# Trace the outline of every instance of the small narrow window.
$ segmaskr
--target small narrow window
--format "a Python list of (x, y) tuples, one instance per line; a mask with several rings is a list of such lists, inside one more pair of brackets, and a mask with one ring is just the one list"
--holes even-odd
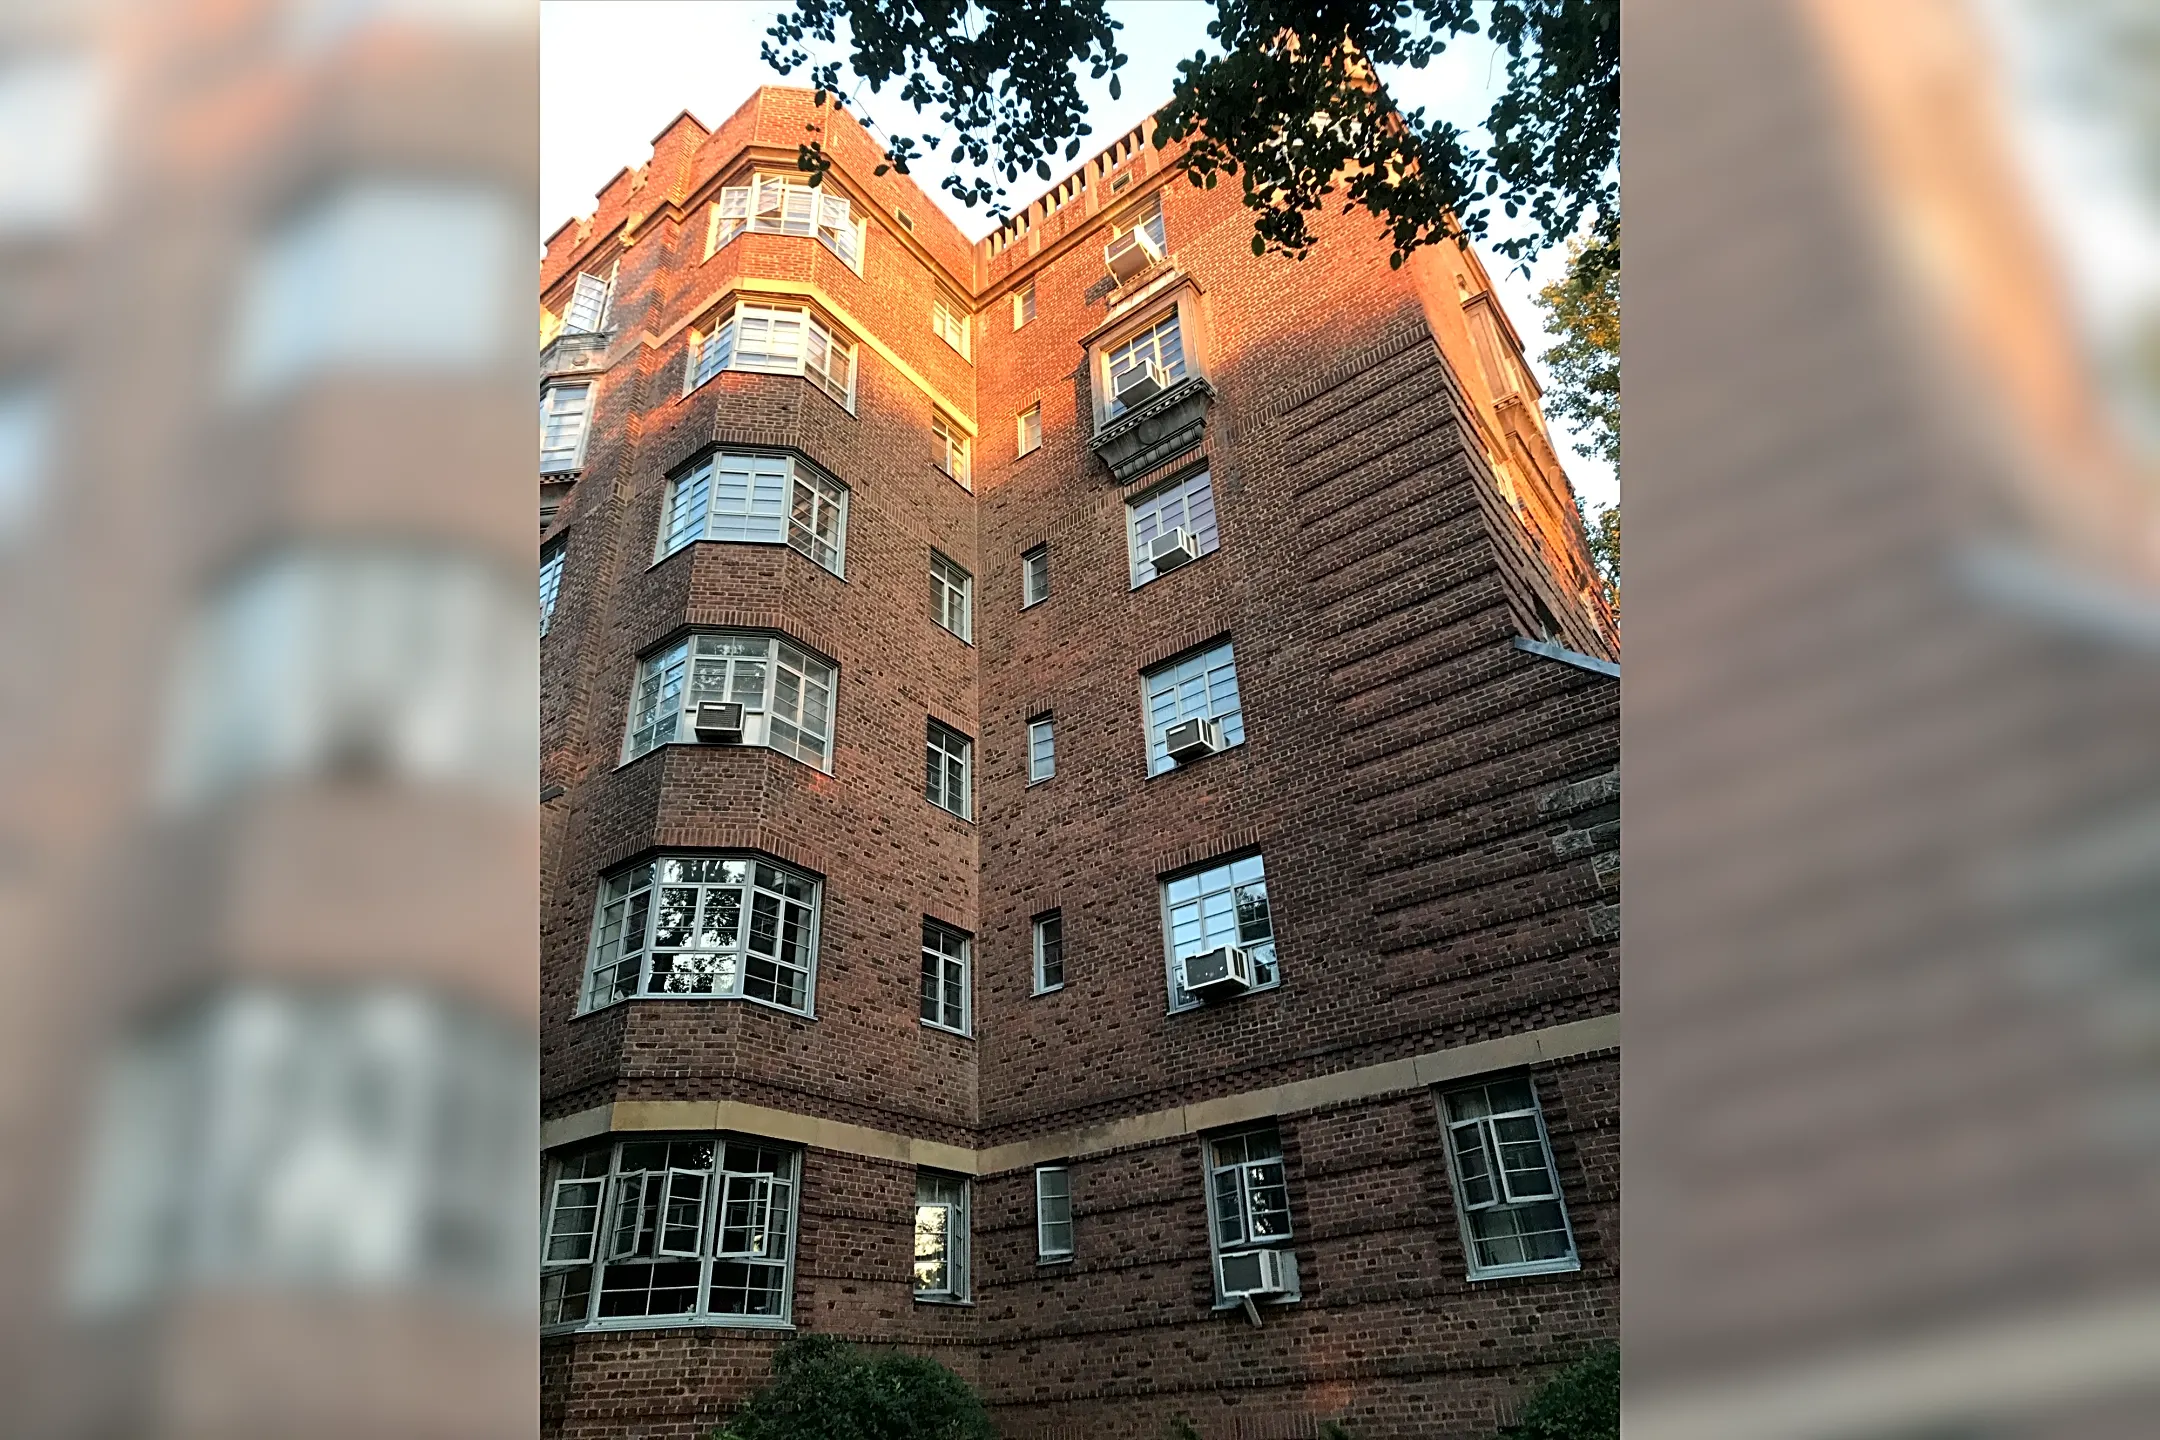
[(940, 626), (964, 641), (971, 639), (971, 614), (972, 578), (968, 572), (938, 552), (932, 550), (930, 568), (930, 593), (932, 618)]
[(926, 799), (964, 819), (970, 818), (971, 742), (966, 736), (934, 720), (929, 720), (926, 732)]
[(1053, 720), (1048, 714), (1029, 722), (1029, 783), (1033, 784), (1052, 778), (1055, 772), (1055, 752)]
[(1277, 1128), (1271, 1124), (1212, 1139), (1207, 1144), (1210, 1198), (1210, 1228), (1214, 1254), (1218, 1305), (1233, 1304), (1243, 1298), (1274, 1301), (1297, 1298), (1296, 1266), (1290, 1249), (1292, 1222), (1282, 1144)]
[(939, 470), (966, 488), (972, 488), (968, 441), (966, 436), (955, 423), (951, 422), (941, 412), (933, 411), (932, 421), (933, 441), (933, 462)]
[(1033, 992), (1040, 994), (1062, 989), (1064, 982), (1061, 911), (1052, 911), (1035, 918), (1033, 925), (1034, 977)]
[(920, 1016), (922, 1024), (966, 1035), (969, 1028), (969, 939), (963, 934), (926, 917), (922, 928)]
[(1036, 317), (1036, 289), (1035, 282), (1031, 281), (1012, 296), (1012, 328), (1017, 331)]
[(581, 467), (585, 445), (590, 391), (590, 384), (553, 385), (542, 392), (540, 404), (541, 441), (541, 474), (574, 473)]
[(1022, 556), (1023, 574), (1023, 608), (1028, 608), (1048, 598), (1050, 591), (1050, 564), (1049, 547), (1045, 544), (1033, 548)]
[(1448, 1137), (1448, 1159), (1464, 1235), (1470, 1275), (1474, 1278), (1576, 1269), (1579, 1264), (1541, 1110), (1530, 1078), (1516, 1076), (1450, 1092), (1442, 1098)]
[(1017, 454), (1023, 456), (1039, 448), (1042, 442), (1042, 425), (1041, 406), (1039, 402), (1019, 414), (1016, 421)]
[(1064, 1166), (1042, 1166), (1035, 1171), (1037, 1209), (1038, 1259), (1045, 1262), (1070, 1260), (1074, 1253), (1074, 1239), (1069, 1174)]
[(956, 303), (940, 295), (933, 302), (933, 330), (953, 349), (964, 357), (968, 355), (968, 326), (965, 314)]
[(549, 632), (552, 614), (559, 594), (564, 564), (565, 546), (560, 542), (546, 547), (542, 555), (539, 572), (539, 632), (543, 637)]
[(926, 1170), (918, 1172), (914, 1249), (914, 1296), (920, 1301), (949, 1303), (965, 1301), (969, 1293), (969, 1183), (966, 1177)]

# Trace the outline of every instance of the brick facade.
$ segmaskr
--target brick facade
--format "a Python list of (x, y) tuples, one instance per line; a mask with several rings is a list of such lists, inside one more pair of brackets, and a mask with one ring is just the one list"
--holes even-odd
[[(978, 1385), (1011, 1436), (1154, 1436), (1181, 1413), (1209, 1437), (1305, 1437), (1335, 1418), (1363, 1438), (1488, 1434), (1539, 1371), (1617, 1333), (1617, 1051), (1594, 1023), (1617, 1012), (1617, 641), (1593, 590), (1568, 491), (1482, 269), (1467, 251), (1423, 251), (1401, 270), (1355, 221), (1329, 222), (1313, 260), (1255, 259), (1236, 194), (1190, 188), (1130, 135), (990, 240), (971, 246), (903, 176), (874, 176), (874, 143), (796, 90), (765, 88), (715, 132), (685, 115), (547, 247), (541, 298), (557, 325), (574, 275), (618, 268), (588, 445), (550, 532), (566, 563), (543, 659), (543, 1102), (551, 1141), (667, 1129), (708, 1101), (786, 1118), (771, 1138), (803, 1137), (793, 1324), (934, 1354)], [(758, 851), (823, 879), (813, 1019), (738, 1000), (634, 1000), (578, 1014), (600, 877), (644, 855)], [(1581, 1265), (1565, 1274), (1467, 1279), (1437, 1097), (1412, 1065), (1484, 1042), (1533, 1074)], [(776, 631), (839, 667), (830, 774), (765, 748), (670, 745), (619, 764), (638, 657), (696, 626)], [(715, 1325), (551, 1335), (544, 1343), (544, 1426), (551, 1436), (704, 1437), (763, 1376), (780, 1332)], [(653, 562), (669, 477), (716, 443), (791, 451), (849, 487), (844, 580), (782, 545), (695, 543)], [(1278, 1112), (1302, 1295), (1249, 1320), (1215, 1305), (1202, 1143), (1213, 1122), (1272, 1094), (1322, 1098)], [(1201, 441), (1120, 485), (1091, 447), (1097, 399), (1087, 337), (1144, 319), (1173, 284), (1209, 398)], [(1169, 1014), (1160, 879), (1206, 859), (1263, 855), (1281, 986)], [(804, 301), (856, 340), (854, 413), (799, 376), (725, 371), (684, 395), (689, 336), (729, 293)], [(867, 241), (860, 276), (813, 237), (749, 232), (706, 254), (716, 190), (757, 167), (786, 172), (805, 124), (819, 122)], [(1245, 743), (1150, 778), (1141, 672), (1223, 637), (1234, 646)], [(930, 1154), (973, 1176), (973, 1304), (917, 1303), (910, 1278), (916, 1161)], [(1220, 547), (1136, 589), (1129, 582), (1126, 501), (1204, 463), (1211, 477)], [(918, 939), (926, 916), (972, 935), (972, 1035), (918, 1023)], [(926, 718), (973, 738), (973, 820), (926, 802), (921, 758)], [(1037, 1263), (1032, 1166), (1068, 1163), (1077, 1239), (1071, 1262)], [(1118, 287), (1104, 269), (1106, 230), (1161, 197), (1167, 256)], [(932, 623), (926, 577), (933, 548), (974, 575), (972, 644)], [(974, 431), (972, 492), (932, 466), (932, 410)], [(1065, 986), (1032, 994), (1032, 917), (1062, 914)], [(1056, 776), (1028, 785), (1027, 721), (1054, 718)], [(930, 328), (939, 294), (970, 310), (970, 361)], [(1022, 609), (1020, 555), (1048, 544), (1050, 597)], [(1040, 404), (1042, 446), (1016, 457), (1015, 416)], [(1015, 329), (1012, 295), (1032, 283), (1035, 318)]]

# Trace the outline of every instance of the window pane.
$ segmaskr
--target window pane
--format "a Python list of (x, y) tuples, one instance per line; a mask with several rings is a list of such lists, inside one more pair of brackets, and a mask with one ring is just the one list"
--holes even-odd
[(1220, 721), (1225, 745), (1241, 744), (1244, 736), (1241, 705), (1232, 648), (1227, 642), (1208, 651), (1147, 673), (1144, 677), (1150, 732), (1150, 774), (1161, 773), (1177, 766), (1167, 751), (1168, 728), (1186, 719), (1211, 718)]

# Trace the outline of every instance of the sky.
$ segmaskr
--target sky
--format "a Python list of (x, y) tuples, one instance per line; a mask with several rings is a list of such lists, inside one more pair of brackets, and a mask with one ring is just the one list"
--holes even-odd
[[(710, 127), (723, 121), (761, 84), (788, 83), (758, 57), (765, 30), (789, 4), (765, 0), (542, 0), (540, 235), (551, 234), (564, 220), (591, 212), (594, 194), (617, 170), (646, 160), (652, 138), (685, 108)], [(1074, 165), (1137, 124), (1169, 99), (1179, 60), (1215, 47), (1205, 30), (1215, 11), (1212, 0), (1110, 0), (1109, 13), (1123, 24), (1118, 47), (1131, 58), (1120, 71), (1121, 99), (1110, 99), (1106, 82), (1080, 81), (1092, 131)], [(1385, 75), (1399, 104), (1470, 127), (1485, 114), (1504, 76), (1492, 46), (1477, 39), (1458, 41), (1427, 69)], [(1540, 357), (1549, 343), (1533, 296), (1564, 271), (1564, 256), (1556, 249), (1541, 257), (1527, 279), (1487, 252), (1487, 269), (1529, 351), (1528, 360), (1542, 384), (1550, 379)], [(1610, 466), (1575, 454), (1567, 431), (1556, 425), (1555, 442), (1572, 482), (1591, 511), (1618, 500), (1617, 478)], [(936, 161), (916, 164), (913, 176), (967, 236), (979, 239), (998, 223), (983, 209), (969, 210), (937, 186), (948, 168)], [(883, 96), (858, 95), (855, 113), (900, 133), (920, 133), (920, 122), (889, 85)], [(1054, 167), (1051, 182), (1027, 178), (1008, 197), (1016, 209), (1071, 173)]]

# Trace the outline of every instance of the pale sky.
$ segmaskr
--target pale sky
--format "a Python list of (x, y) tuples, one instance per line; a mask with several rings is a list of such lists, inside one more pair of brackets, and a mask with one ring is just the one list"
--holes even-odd
[[(765, 29), (788, 4), (764, 0), (546, 0), (541, 5), (540, 234), (551, 234), (565, 219), (590, 213), (595, 192), (619, 169), (648, 159), (651, 139), (685, 108), (709, 126), (720, 124), (761, 84), (805, 82), (777, 76), (758, 56)], [(1204, 31), (1215, 10), (1209, 0), (1112, 0), (1109, 10), (1123, 25), (1118, 44), (1131, 58), (1120, 72), (1122, 99), (1111, 101), (1106, 82), (1081, 81), (1092, 127), (1074, 166), (1168, 101), (1180, 59), (1214, 47)], [(1492, 47), (1480, 41), (1459, 41), (1423, 72), (1404, 71), (1386, 76), (1400, 104), (1469, 125), (1483, 116), (1502, 74)], [(1552, 250), (1523, 278), (1488, 253), (1486, 263), (1541, 382), (1549, 379), (1539, 357), (1550, 342), (1533, 299), (1536, 290), (1564, 271), (1564, 256)], [(1591, 509), (1617, 501), (1617, 478), (1609, 467), (1575, 454), (1566, 435), (1556, 427), (1555, 444), (1576, 488)], [(997, 222), (982, 209), (969, 210), (937, 187), (947, 168), (932, 161), (914, 166), (914, 177), (971, 239), (987, 234)], [(881, 97), (861, 92), (855, 112), (904, 134), (927, 129), (889, 85)], [(1052, 182), (1026, 178), (1007, 198), (1017, 208), (1071, 172), (1054, 165)]]

